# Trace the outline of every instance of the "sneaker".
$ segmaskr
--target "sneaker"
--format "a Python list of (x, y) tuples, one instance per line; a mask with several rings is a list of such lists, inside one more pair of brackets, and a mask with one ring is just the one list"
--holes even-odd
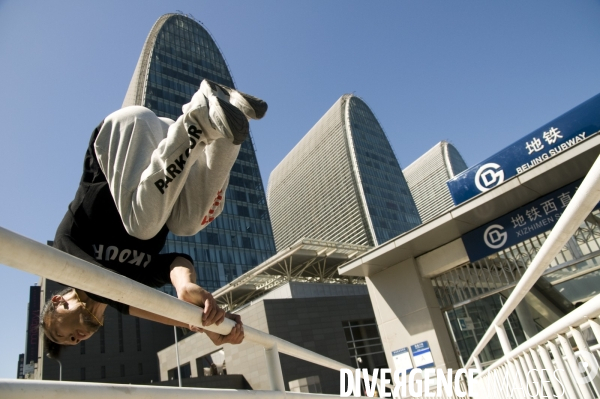
[(218, 98), (230, 103), (243, 112), (246, 117), (252, 119), (261, 119), (266, 113), (268, 106), (266, 102), (261, 99), (214, 82), (204, 79), (201, 83), (200, 90), (207, 98), (212, 94)]
[(228, 137), (232, 137), (233, 144), (239, 145), (243, 143), (249, 134), (249, 124), (247, 119), (243, 112), (230, 103), (222, 99), (215, 96), (207, 96), (209, 107), (209, 120), (214, 127)]

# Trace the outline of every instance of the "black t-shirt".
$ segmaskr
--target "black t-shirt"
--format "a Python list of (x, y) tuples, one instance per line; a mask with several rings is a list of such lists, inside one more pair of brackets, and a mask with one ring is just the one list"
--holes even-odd
[[(85, 157), (83, 174), (77, 192), (56, 232), (54, 247), (89, 262), (108, 269), (151, 287), (160, 287), (170, 282), (170, 266), (176, 257), (181, 256), (193, 261), (188, 255), (175, 253), (167, 254), (159, 254), (165, 243), (169, 230), (165, 225), (156, 236), (148, 240), (141, 240), (130, 235), (125, 230), (107, 182), (98, 162), (94, 148), (94, 143), (101, 127), (102, 122), (93, 132)], [(111, 306), (123, 313), (128, 313), (128, 306), (93, 294), (88, 293), (94, 299)]]

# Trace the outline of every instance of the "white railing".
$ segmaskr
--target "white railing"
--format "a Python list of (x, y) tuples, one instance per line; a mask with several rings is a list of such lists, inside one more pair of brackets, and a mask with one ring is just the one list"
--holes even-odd
[(600, 397), (600, 383), (598, 372), (600, 366), (598, 360), (600, 345), (600, 324), (592, 318), (600, 315), (600, 294), (574, 311), (565, 316), (519, 346), (510, 351), (479, 374), (475, 380), (475, 387), (470, 387), (470, 393), (476, 398), (561, 398), (568, 399), (585, 398), (589, 399)]
[(339, 395), (314, 394), (274, 391), (254, 391), (223, 389), (194, 388), (160, 387), (133, 385), (50, 381), (12, 380), (0, 379), (0, 398), (5, 399), (114, 399), (120, 398), (135, 399), (195, 399), (205, 397), (212, 399), (239, 399), (243, 398), (264, 399), (301, 399), (314, 396), (325, 399), (339, 399)]
[[(472, 395), (478, 398), (499, 397), (540, 398), (544, 397), (533, 389), (534, 382), (543, 387), (542, 391), (551, 397), (564, 391), (565, 399), (600, 397), (595, 381), (587, 382), (580, 378), (580, 364), (576, 360), (577, 356), (584, 356), (584, 351), (591, 353), (581, 335), (581, 331), (575, 328), (590, 319), (600, 315), (600, 297), (594, 298), (513, 350), (508, 339), (503, 324), (541, 276), (553, 259), (564, 246), (587, 216), (600, 201), (600, 156), (595, 162), (550, 234), (526, 271), (478, 344), (465, 366), (468, 369), (473, 363), (480, 373), (476, 378), (476, 387), (470, 387)], [(495, 334), (497, 335), (504, 353), (503, 357), (483, 371), (478, 356)], [(537, 375), (534, 370), (545, 369), (555, 371), (562, 379), (545, 380), (551, 376), (546, 370)], [(591, 320), (585, 324), (585, 328), (592, 328), (594, 333), (599, 333), (598, 324)], [(595, 362), (587, 366), (597, 369), (597, 360), (591, 355), (588, 363)], [(575, 341), (578, 349), (574, 351), (568, 339), (572, 337)], [(531, 391), (524, 391), (518, 387), (526, 387), (529, 380)], [(516, 388), (509, 391), (501, 390), (503, 386)], [(560, 382), (564, 383), (564, 390), (560, 390)], [(595, 391), (595, 396), (591, 394), (591, 390)]]
[[(89, 263), (51, 247), (32, 240), (0, 227), (0, 263), (77, 288), (187, 324), (201, 325), (202, 314), (197, 306), (185, 302), (112, 272)], [(279, 357), (279, 352), (335, 370), (348, 369), (349, 366), (248, 326), (244, 325), (245, 340), (264, 347), (270, 384), (273, 391), (286, 392)], [(15, 392), (21, 392), (24, 386), (32, 384), (30, 389), (44, 391), (43, 385), (50, 382), (28, 382), (8, 380), (0, 380), (0, 398), (8, 398), (9, 393), (19, 396)], [(210, 326), (205, 329), (227, 335), (235, 323), (228, 318), (219, 326)], [(147, 388), (137, 387), (132, 391), (146, 393)], [(75, 392), (69, 386), (60, 391)], [(101, 383), (100, 387), (110, 386)]]

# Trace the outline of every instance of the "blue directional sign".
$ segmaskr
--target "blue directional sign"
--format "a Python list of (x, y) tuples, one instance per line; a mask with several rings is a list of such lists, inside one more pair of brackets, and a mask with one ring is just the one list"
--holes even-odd
[(427, 341), (411, 345), (411, 350), (414, 361), (415, 368), (424, 369), (431, 368), (435, 366), (432, 355), (431, 350)]
[(600, 131), (600, 93), (583, 103), (538, 129), (482, 162), (462, 172), (447, 182), (455, 206), (502, 183), (506, 180), (523, 172), (541, 163), (582, 142)]
[(406, 348), (401, 348), (392, 352), (392, 356), (396, 370), (400, 370), (402, 374), (408, 374), (413, 369), (413, 365), (411, 357), (409, 351), (408, 353), (408, 348), (404, 347)]
[(509, 247), (553, 228), (556, 223), (578, 188), (582, 180), (577, 181), (563, 187), (549, 194), (529, 203), (462, 236), (463, 242), (470, 261), (473, 262)]

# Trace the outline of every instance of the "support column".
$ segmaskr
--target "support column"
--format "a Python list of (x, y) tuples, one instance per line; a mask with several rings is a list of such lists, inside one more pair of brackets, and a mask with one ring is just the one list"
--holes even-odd
[(410, 258), (367, 278), (367, 285), (373, 306), (385, 353), (389, 367), (394, 371), (396, 366), (392, 354), (396, 350), (404, 349), (411, 350), (411, 346), (427, 341), (436, 368), (446, 369), (450, 368), (455, 369), (460, 368), (453, 347), (452, 341), (430, 279), (421, 277), (417, 263), (414, 258)]
[(283, 377), (279, 354), (276, 344), (270, 348), (265, 348), (265, 354), (267, 362), (267, 370), (272, 390), (276, 391), (285, 392), (285, 383)]

